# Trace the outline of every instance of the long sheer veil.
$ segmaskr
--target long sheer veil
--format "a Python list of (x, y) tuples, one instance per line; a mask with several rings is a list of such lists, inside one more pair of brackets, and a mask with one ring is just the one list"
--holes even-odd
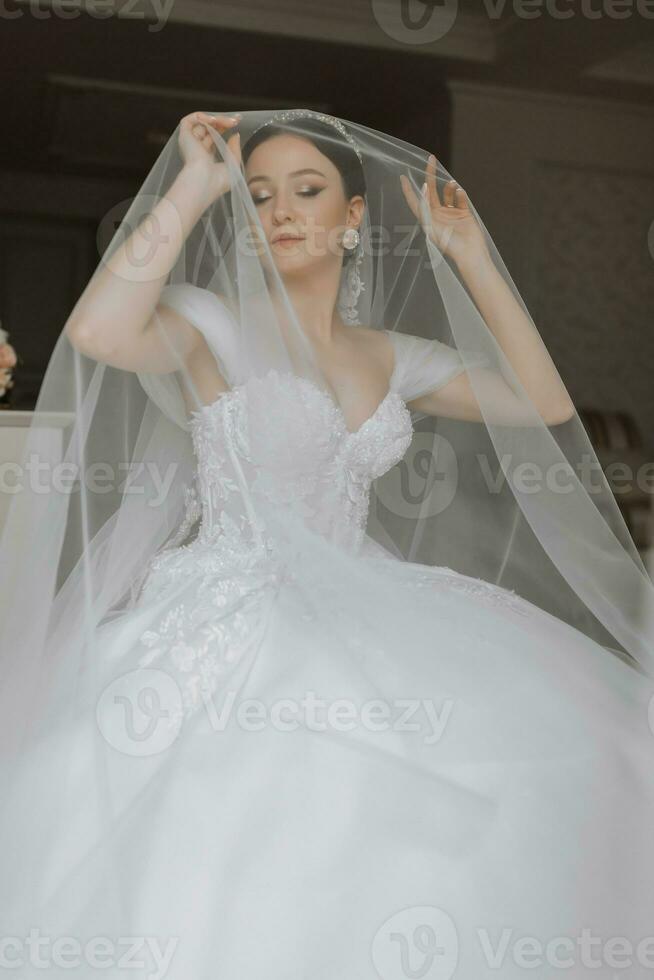
[[(341, 309), (355, 331), (359, 325), (388, 331), (396, 354), (396, 385), (410, 403), (465, 371), (480, 410), (478, 420), (435, 416), (411, 408), (414, 436), (401, 461), (374, 481), (361, 537), (337, 542), (317, 532), (297, 503), (296, 487), (311, 478), (299, 449), (324, 436), (281, 407), (293, 391), (323, 399), (326, 413), (341, 411), (274, 262), (243, 172), (219, 131), (210, 129), (217, 157), (226, 162), (230, 185), (187, 231), (180, 214), (180, 250), (165, 277), (158, 308), (174, 308), (200, 331), (230, 389), (228, 419), (242, 408), (234, 392), (247, 391), (247, 447), (237, 443), (224, 467), (233, 489), (215, 554), (227, 553), (237, 527), (267, 559), (271, 583), (291, 575), (313, 610), (337, 587), (341, 598), (354, 583), (362, 626), (379, 621), (382, 610), (391, 633), (407, 599), (389, 590), (372, 559), (416, 562), (445, 568), (517, 594), (577, 630), (581, 646), (597, 644), (597, 659), (619, 657), (638, 673), (651, 676), (654, 668), (654, 590), (579, 417), (549, 418), (484, 319), (457, 265), (426, 232), (428, 213), (422, 191), (429, 151), (345, 119), (322, 121), (319, 113), (280, 111), (276, 113), (244, 111), (239, 126), (242, 146), (268, 123), (339, 145), (365, 188), (365, 209), (355, 254), (344, 262)], [(206, 488), (197, 485), (192, 422), (208, 405), (178, 354), (176, 369), (162, 373), (146, 363), (136, 372), (86, 358), (72, 344), (63, 326), (41, 389), (1, 539), (0, 612), (2, 759), (19, 779), (21, 753), (55, 728), (94, 708), (107, 684), (127, 665), (111, 661), (112, 630), (131, 622), (136, 634), (148, 575), (157, 560), (194, 540), (206, 505)], [(145, 229), (157, 248), (156, 208), (183, 169), (176, 129), (167, 142), (102, 255), (96, 276), (136, 228)], [(88, 807), (129, 806), (112, 781), (112, 748), (97, 739), (97, 786), (84, 788)], [(524, 315), (523, 329), (547, 358), (546, 346), (468, 193), (468, 201), (496, 269)], [(57, 786), (46, 771), (42, 775), (64, 822), (73, 812), (82, 788)], [(111, 845), (96, 851), (91, 841), (88, 849), (112, 879)], [(421, 221), (411, 212), (400, 178), (407, 177), (419, 203)], [(439, 194), (451, 177), (439, 161), (436, 177)], [(172, 352), (175, 348), (161, 316), (157, 328)], [(263, 479), (248, 469), (247, 458), (257, 458)], [(338, 636), (338, 618), (320, 624)], [(162, 756), (151, 761), (153, 777)]]
[[(468, 292), (457, 267), (441, 253), (410, 212), (400, 186), (400, 175), (407, 174), (418, 193), (425, 176), (427, 152), (390, 136), (341, 119), (361, 155), (367, 198), (358, 257), (362, 289), (356, 304), (359, 323), (421, 338), (447, 345), (467, 370), (484, 422), (414, 416), (417, 432), (404, 461), (374, 485), (368, 532), (399, 557), (452, 568), (514, 590), (609, 647), (624, 650), (646, 670), (652, 667), (653, 644), (646, 626), (654, 597), (651, 583), (577, 413), (561, 424), (546, 424)], [(125, 596), (133, 579), (182, 518), (185, 486), (192, 480), (193, 462), (187, 410), (180, 390), (184, 367), (166, 375), (122, 371), (80, 356), (62, 331), (43, 383), (22, 462), (37, 454), (54, 474), (64, 462), (70, 471), (101, 461), (113, 473), (109, 488), (52, 490), (57, 478), (24, 480), (12, 499), (2, 541), (2, 647), (7, 671), (37, 663), (56, 639), (59, 623), (70, 647), (72, 623), (80, 628), (92, 650), (94, 628)], [(218, 320), (206, 341), (234, 385), (274, 369), (309, 379), (328, 393), (331, 389), (314, 361), (288, 297), (283, 331), (271, 302), (271, 275), (282, 298), (285, 287), (265, 258), (266, 242), (252, 246), (258, 216), (243, 177), (221, 135), (212, 131), (217, 150), (229, 166), (231, 190), (208, 208), (186, 239), (160, 298), (177, 305), (205, 331), (203, 316), (216, 310), (215, 294), (229, 299), (239, 318), (228, 337)], [(176, 131), (169, 139), (102, 256), (99, 270), (131, 232), (146, 221), (182, 168)], [(149, 495), (156, 492), (143, 462), (148, 459), (161, 465), (173, 460), (178, 468), (162, 506), (150, 507)], [(539, 336), (506, 266), (468, 195), (468, 199), (495, 265)], [(414, 358), (424, 362), (422, 377), (414, 379), (414, 399), (443, 381), (430, 378), (429, 346), (416, 347)], [(517, 400), (506, 425), (496, 385), (489, 383), (488, 370), (502, 378)], [(244, 138), (270, 119), (271, 113), (244, 112), (240, 128)], [(140, 490), (129, 495), (120, 485), (130, 475)], [(300, 116), (290, 124), (297, 133), (311, 125)], [(439, 189), (452, 176), (438, 163)]]

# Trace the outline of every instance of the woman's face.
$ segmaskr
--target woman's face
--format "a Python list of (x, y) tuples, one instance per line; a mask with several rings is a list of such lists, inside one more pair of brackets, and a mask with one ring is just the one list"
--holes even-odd
[(361, 195), (348, 199), (345, 194), (340, 173), (334, 165), (310, 140), (291, 134), (280, 134), (267, 139), (253, 150), (245, 167), (245, 176), (276, 266), (281, 275), (287, 276), (307, 273), (326, 262), (331, 262), (340, 269), (343, 251), (340, 243), (343, 231), (347, 226), (358, 227), (365, 203)]

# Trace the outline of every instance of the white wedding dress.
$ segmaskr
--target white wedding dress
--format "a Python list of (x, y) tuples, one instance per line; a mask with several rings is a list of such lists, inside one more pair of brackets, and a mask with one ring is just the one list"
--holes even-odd
[[(622, 977), (605, 943), (621, 935), (633, 944), (629, 978), (651, 975), (636, 945), (654, 926), (651, 866), (654, 742), (648, 723), (647, 682), (631, 668), (578, 631), (510, 591), (448, 569), (397, 560), (365, 533), (370, 485), (402, 458), (413, 436), (408, 401), (416, 372), (428, 370), (445, 380), (457, 369), (442, 344), (391, 334), (397, 358), (389, 391), (372, 416), (353, 432), (333, 399), (307, 379), (293, 385), (277, 370), (235, 386), (191, 416), (198, 480), (188, 493), (187, 529), (199, 516), (199, 532), (189, 543), (170, 545), (153, 558), (132, 606), (107, 618), (94, 662), (107, 696), (49, 730), (21, 776), (30, 783), (55, 765), (81, 802), (73, 825), (51, 826), (44, 805), (42, 848), (31, 865), (30, 880), (11, 881), (13, 929), (37, 922), (49, 936), (110, 937), (116, 946), (99, 975), (201, 980), (369, 980), (465, 978), (537, 976)], [(278, 515), (301, 512), (308, 533), (350, 556), (342, 579), (287, 557), (274, 533), (250, 519), (241, 488), (272, 503)], [(102, 759), (107, 807), (88, 804), (85, 789), (98, 778), (97, 738), (110, 747)], [(268, 432), (248, 430), (248, 403), (264, 394), (271, 407)], [(266, 470), (257, 464), (257, 446), (269, 446), (282, 426), (287, 449)], [(26, 964), (21, 976), (95, 976), (92, 968), (51, 965), (47, 971)], [(129, 944), (124, 937), (138, 937), (127, 969)], [(583, 943), (584, 928), (600, 943)]]

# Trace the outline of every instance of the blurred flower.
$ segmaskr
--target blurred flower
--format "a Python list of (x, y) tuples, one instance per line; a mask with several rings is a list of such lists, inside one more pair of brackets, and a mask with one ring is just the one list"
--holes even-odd
[(17, 362), (17, 358), (16, 353), (12, 345), (5, 342), (0, 344), (0, 368), (11, 368), (15, 366)]
[(9, 389), (13, 387), (14, 383), (12, 379), (12, 368), (17, 364), (17, 357), (16, 352), (12, 345), (8, 343), (9, 333), (0, 326), (0, 397), (4, 397)]
[(11, 371), (7, 368), (0, 368), (0, 397), (2, 396), (12, 387), (14, 383), (11, 377)]

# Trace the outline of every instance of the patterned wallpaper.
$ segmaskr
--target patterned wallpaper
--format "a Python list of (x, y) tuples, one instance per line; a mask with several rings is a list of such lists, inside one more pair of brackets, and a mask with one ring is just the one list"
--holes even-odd
[(578, 408), (599, 408), (609, 411), (627, 411), (635, 417), (650, 456), (654, 460), (654, 223), (654, 178), (633, 171), (533, 161), (529, 199), (529, 229), (524, 283), (527, 305)]

